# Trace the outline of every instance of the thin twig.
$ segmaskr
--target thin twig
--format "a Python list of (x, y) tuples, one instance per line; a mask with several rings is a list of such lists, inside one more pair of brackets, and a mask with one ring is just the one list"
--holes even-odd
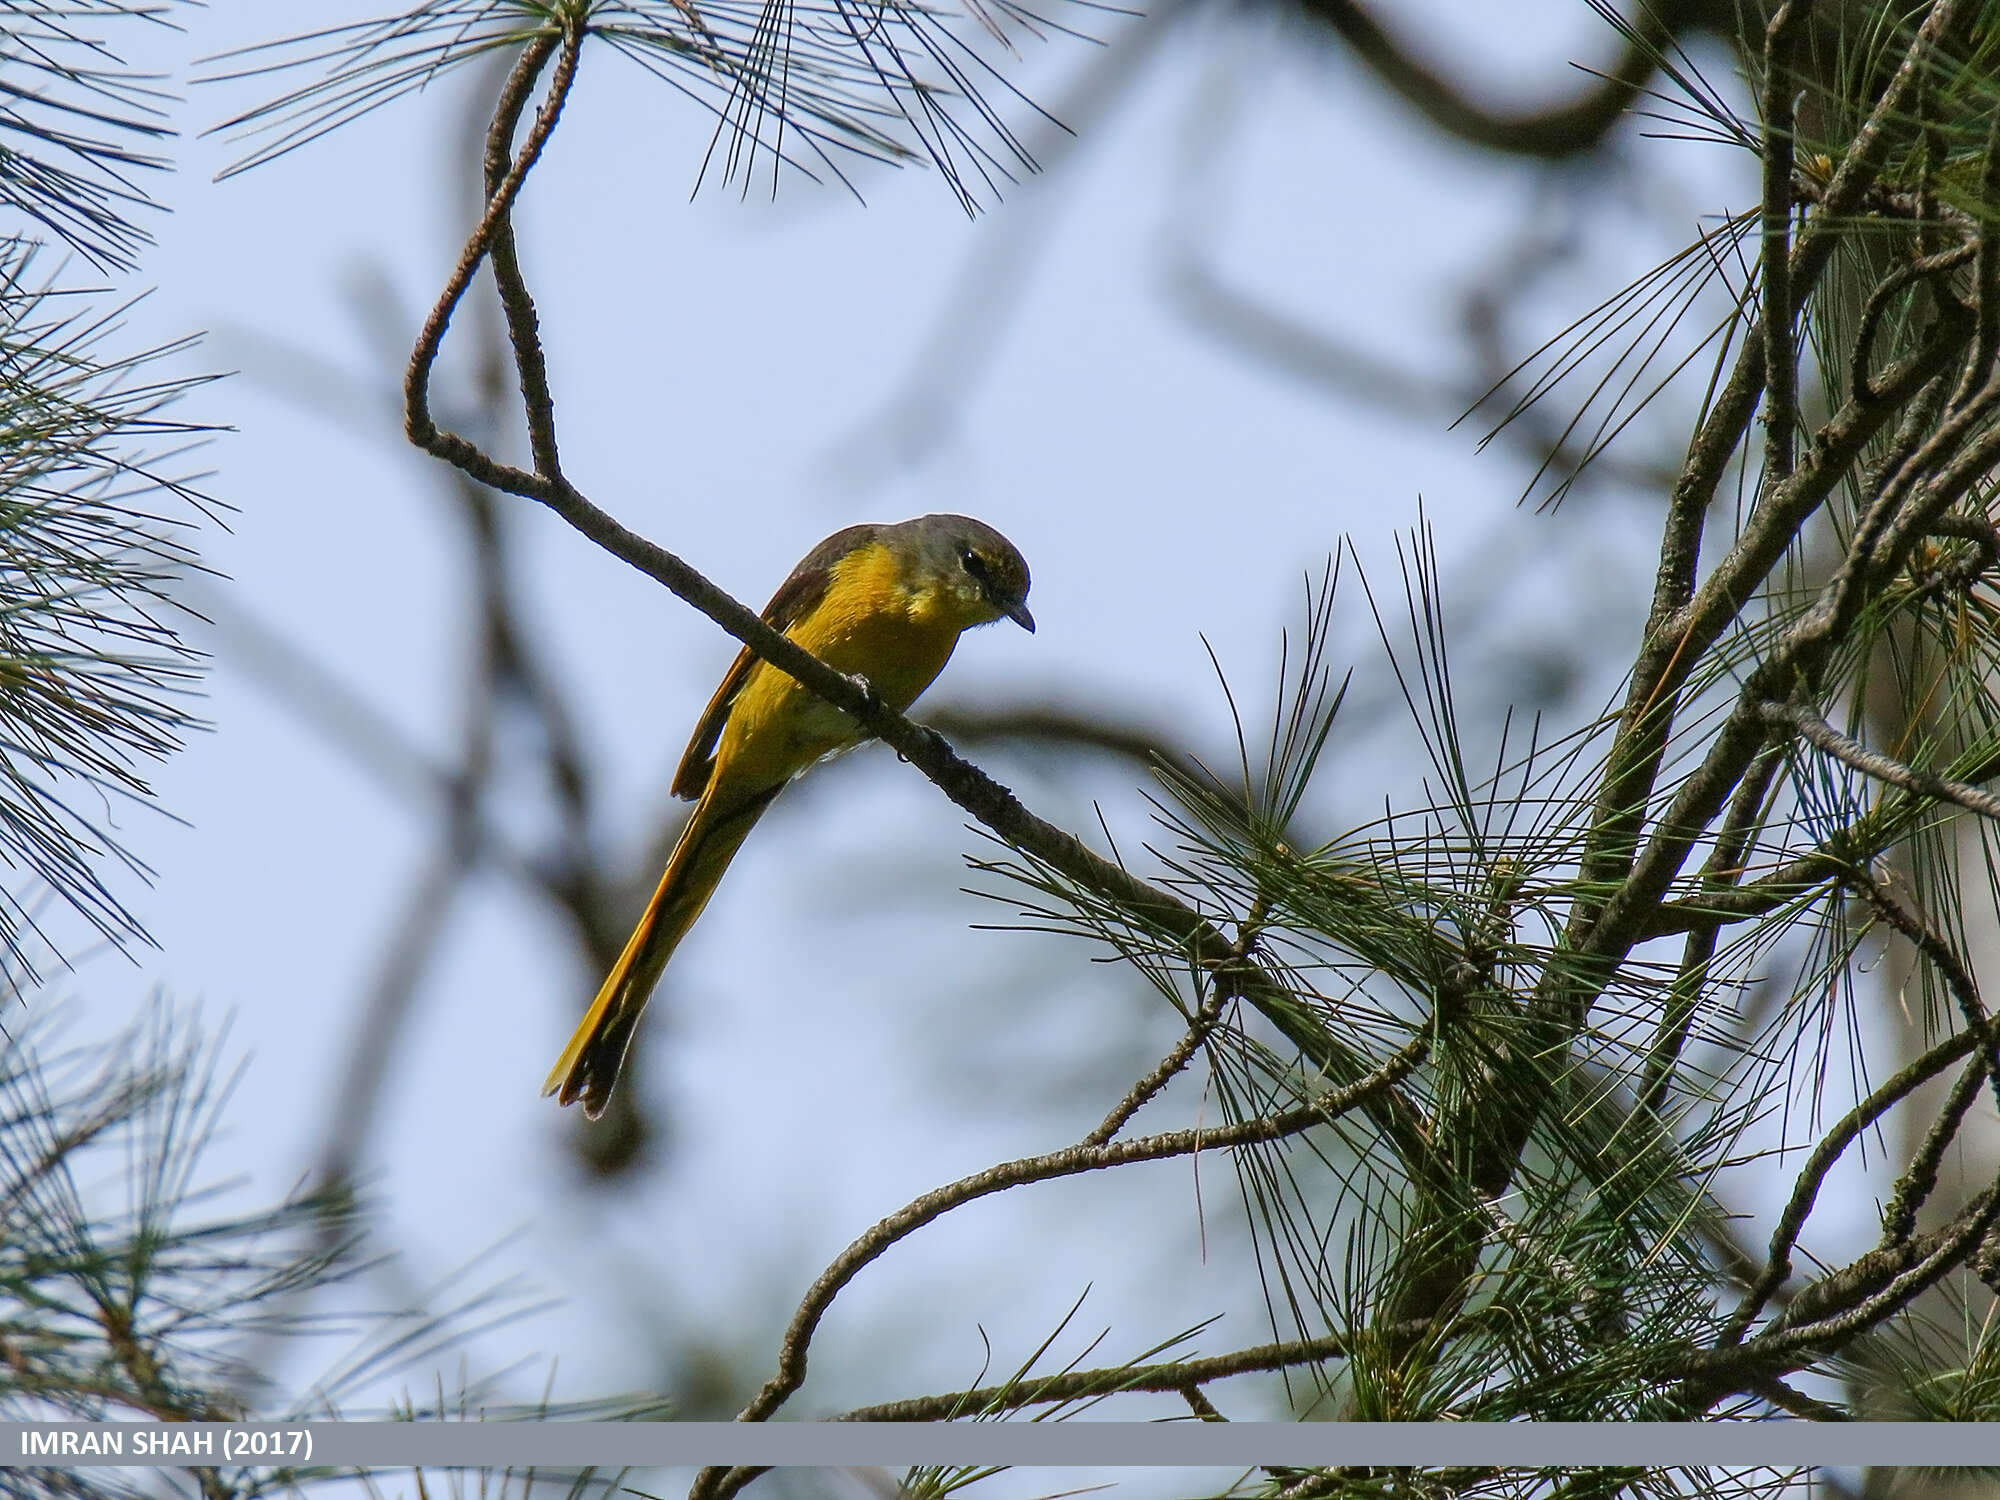
[(1229, 997), (1217, 987), (1205, 999), (1177, 1043), (1127, 1094), (1080, 1143), (1086, 1146), (1102, 1145), (1112, 1140), (1131, 1118), (1182, 1070), (1213, 1029)]
[[(412, 443), (472, 472), (465, 460), (485, 459), (471, 442), (438, 428), (429, 410), (429, 379), (452, 316), (508, 218), (513, 203), (559, 120), (580, 51), (581, 33), (570, 29), (561, 38), (561, 58), (555, 79), (520, 154), (488, 199), (485, 210), (419, 335), (404, 381), (405, 429)], [(501, 90), (492, 131), (509, 141), (542, 70), (559, 45), (555, 36), (540, 35), (525, 48)], [(473, 473), (483, 483), (494, 484), (488, 475)], [(530, 414), (531, 432), (540, 418)], [(493, 484), (495, 488), (512, 489), (511, 485)]]
[(1988, 1015), (1976, 982), (1963, 959), (1947, 940), (1924, 922), (1876, 880), (1863, 871), (1851, 883), (1864, 894), (1873, 909), (1926, 957), (1942, 976), (1957, 1005), (1968, 1032), (1985, 1035), (1989, 1028)]
[(1794, 305), (1802, 304), (1849, 229), (1848, 220), (1861, 211), (1895, 145), (1912, 129), (1911, 97), (1922, 88), (1940, 50), (1979, 8), (1978, 0), (1935, 0), (1888, 86), (1879, 95), (1859, 131), (1854, 136), (1819, 200), (1819, 210), (1795, 246), (1790, 275)]
[(539, 335), (538, 318), (521, 271), (511, 217), (512, 204), (559, 117), (580, 59), (580, 36), (572, 31), (564, 35), (563, 49), (544, 105), (517, 162), (511, 158), (511, 143), (519, 112), (497, 111), (485, 141), (483, 164), (490, 230), (487, 244), (514, 357), (536, 473), (548, 478), (560, 477), (560, 458), (556, 434), (553, 397)]
[(1804, 705), (1768, 702), (1761, 705), (1761, 713), (1769, 723), (1793, 729), (1812, 745), (1863, 774), (1918, 795), (1953, 803), (1985, 817), (2000, 819), (2000, 797), (1971, 786), (1919, 770), (1867, 748), (1832, 728), (1822, 717)]
[(1863, 307), (1849, 354), (1849, 381), (1851, 394), (1858, 400), (1869, 402), (1881, 399), (1869, 377), (1869, 359), (1875, 335), (1894, 298), (1915, 283), (1950, 272), (1974, 257), (1977, 246), (1968, 242), (1936, 254), (1919, 258), (1888, 273), (1874, 288)]
[(1887, 1245), (1905, 1242), (1914, 1234), (1917, 1214), (1936, 1186), (1944, 1152), (1957, 1135), (1969, 1107), (1993, 1069), (1988, 1058), (1980, 1056), (1965, 1066), (1921, 1144), (1898, 1180), (1882, 1216), (1883, 1228), (1882, 1243)]
[(1841, 1422), (1853, 1420), (1851, 1414), (1837, 1405), (1817, 1399), (1797, 1390), (1774, 1376), (1754, 1376), (1746, 1384), (1745, 1389), (1763, 1398), (1783, 1411), (1808, 1420)]
[(1944, 1150), (1956, 1136), (1983, 1073), (1990, 1082), (1996, 1098), (2000, 1102), (2000, 1049), (1993, 1044), (1993, 1027), (1972, 973), (1958, 952), (1945, 938), (1865, 872), (1851, 882), (1883, 920), (1912, 944), (1942, 977), (1959, 1010), (1965, 1030), (1980, 1048), (1980, 1055), (1953, 1088), (1916, 1155), (1899, 1178), (1884, 1216), (1884, 1245), (1906, 1241), (1914, 1231), (1916, 1213), (1933, 1189)]
[[(1810, 901), (1821, 888), (1865, 875), (1868, 864), (1900, 837), (1925, 803), (1912, 801), (1895, 817), (1883, 817), (1881, 806), (1857, 823), (1837, 829), (1816, 846), (1752, 881), (1682, 901), (1663, 902), (1654, 910), (1641, 936), (1657, 937), (1689, 932), (1710, 920), (1732, 923), (1754, 920), (1787, 905)], [(2000, 751), (1983, 757), (1970, 771), (1978, 779), (2000, 774)]]
[[(912, 1398), (860, 1408), (840, 1414), (835, 1420), (850, 1422), (934, 1421), (987, 1415), (1038, 1405), (1064, 1403), (1104, 1394), (1131, 1392), (1179, 1392), (1193, 1399), (1205, 1383), (1253, 1372), (1274, 1370), (1347, 1358), (1351, 1340), (1338, 1335), (1297, 1342), (1264, 1344), (1213, 1357), (1069, 1372), (977, 1389)], [(1211, 1404), (1195, 1410), (1206, 1420), (1223, 1420)]]
[(1224, 1422), (1228, 1420), (1197, 1385), (1189, 1385), (1182, 1388), (1180, 1393), (1198, 1419), (1207, 1422)]

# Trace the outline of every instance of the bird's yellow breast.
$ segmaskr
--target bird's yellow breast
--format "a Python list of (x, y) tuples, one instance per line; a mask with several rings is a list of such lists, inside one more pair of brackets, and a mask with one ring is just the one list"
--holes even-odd
[[(864, 676), (884, 702), (900, 711), (908, 708), (946, 666), (962, 629), (974, 622), (948, 591), (910, 580), (891, 549), (877, 543), (860, 548), (835, 564), (825, 594), (786, 634), (840, 673)], [(752, 795), (787, 780), (858, 737), (857, 724), (766, 663), (754, 664), (730, 712), (717, 748), (712, 795), (726, 799), (737, 794)]]

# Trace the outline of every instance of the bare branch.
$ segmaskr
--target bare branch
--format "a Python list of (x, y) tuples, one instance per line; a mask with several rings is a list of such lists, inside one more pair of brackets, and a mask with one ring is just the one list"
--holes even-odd
[(1851, 394), (1859, 401), (1881, 400), (1869, 377), (1869, 360), (1876, 333), (1889, 307), (1897, 296), (1914, 284), (1948, 273), (1972, 259), (1976, 248), (1970, 241), (1935, 254), (1922, 257), (1892, 271), (1877, 284), (1864, 305), (1850, 352), (1848, 375)]
[[(447, 460), (492, 487), (519, 493), (515, 485), (496, 482), (498, 476), (478, 469), (506, 469), (485, 458), (471, 442), (438, 428), (429, 411), (429, 378), (453, 313), (506, 225), (513, 203), (558, 122), (580, 55), (582, 32), (572, 24), (562, 35), (556, 76), (520, 153), (488, 196), (485, 211), (419, 335), (405, 379), (406, 432), (413, 444)], [(559, 44), (554, 36), (540, 35), (525, 48), (501, 91), (489, 143), (489, 171), (492, 138), (510, 141), (538, 77)], [(530, 411), (530, 430), (553, 440), (553, 410)], [(527, 367), (539, 359), (538, 344), (526, 349), (517, 337), (516, 356)], [(523, 369), (524, 393), (530, 385), (528, 367)], [(559, 470), (550, 468), (543, 477), (559, 479)], [(510, 332), (514, 331), (514, 311), (509, 307)], [(544, 456), (538, 447), (535, 458), (539, 467)], [(508, 302), (508, 290), (502, 286), (503, 303)], [(545, 378), (540, 394), (547, 398)]]
[[(1339, 1335), (1298, 1342), (1264, 1344), (1213, 1357), (1068, 1372), (1001, 1385), (890, 1402), (847, 1411), (835, 1421), (935, 1421), (987, 1415), (1031, 1406), (1063, 1403), (1106, 1394), (1138, 1391), (1183, 1393), (1193, 1404), (1203, 1384), (1238, 1375), (1346, 1358), (1351, 1341)], [(1205, 1420), (1223, 1420), (1204, 1397), (1195, 1411)]]
[(1883, 1244), (1907, 1242), (1915, 1232), (1916, 1215), (1935, 1188), (1944, 1152), (1954, 1139), (1980, 1086), (1993, 1072), (1989, 1056), (1977, 1057), (1961, 1071), (1917, 1153), (1899, 1176), (1889, 1204), (1883, 1211)]
[(1227, 997), (1217, 989), (1204, 1000), (1181, 1038), (1151, 1071), (1139, 1080), (1128, 1093), (1082, 1141), (1084, 1146), (1100, 1146), (1115, 1138), (1133, 1116), (1185, 1067), (1195, 1051), (1204, 1043), (1217, 1022)]
[(1202, 1421), (1215, 1422), (1224, 1422), (1228, 1420), (1214, 1405), (1198, 1386), (1189, 1385), (1180, 1392), (1194, 1414)]
[(1761, 705), (1762, 716), (1771, 724), (1791, 728), (1812, 745), (1863, 774), (1918, 795), (1959, 805), (1986, 818), (2000, 818), (2000, 798), (1974, 787), (1904, 765), (1895, 759), (1870, 750), (1832, 728), (1822, 717), (1804, 705), (1768, 702)]
[(1853, 1421), (1850, 1413), (1838, 1406), (1809, 1396), (1773, 1376), (1753, 1376), (1746, 1382), (1745, 1390), (1763, 1398), (1776, 1407), (1794, 1416), (1815, 1421)]

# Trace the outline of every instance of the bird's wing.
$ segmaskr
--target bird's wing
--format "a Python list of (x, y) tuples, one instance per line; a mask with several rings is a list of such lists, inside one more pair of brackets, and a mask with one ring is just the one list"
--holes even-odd
[[(819, 544), (796, 566), (762, 611), (762, 619), (779, 632), (787, 632), (822, 601), (832, 578), (834, 564), (871, 538), (879, 527), (860, 524), (834, 533)], [(673, 795), (688, 800), (699, 799), (713, 774), (715, 750), (727, 718), (757, 659), (747, 647), (739, 652), (699, 719), (671, 784)]]

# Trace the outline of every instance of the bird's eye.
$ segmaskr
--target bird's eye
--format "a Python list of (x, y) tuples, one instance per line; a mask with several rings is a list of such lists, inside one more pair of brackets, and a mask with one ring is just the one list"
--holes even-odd
[(960, 552), (960, 560), (965, 570), (970, 576), (983, 582), (987, 576), (987, 568), (984, 560), (971, 548), (963, 548)]

